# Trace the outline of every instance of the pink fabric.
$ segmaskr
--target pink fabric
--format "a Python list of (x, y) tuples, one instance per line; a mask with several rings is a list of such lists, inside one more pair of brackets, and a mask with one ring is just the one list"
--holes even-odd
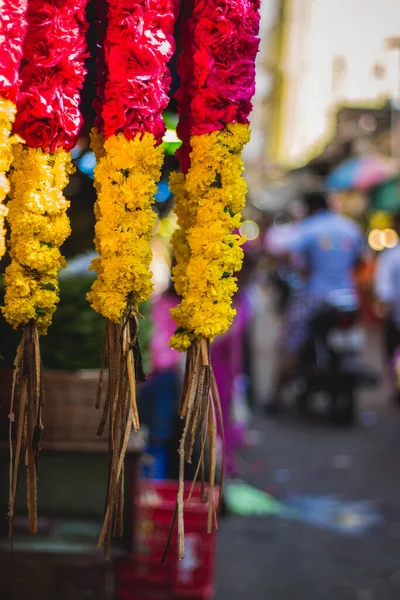
[(242, 427), (232, 421), (232, 404), (235, 379), (243, 373), (244, 365), (243, 349), (244, 345), (244, 334), (250, 320), (250, 310), (245, 296), (239, 293), (235, 300), (236, 316), (231, 327), (226, 334), (216, 339), (212, 346), (212, 362), (221, 401), (225, 439), (225, 452), (226, 470), (228, 477), (236, 474), (235, 450), (238, 445), (243, 442), (245, 432)]
[(176, 326), (170, 314), (170, 309), (176, 306), (177, 301), (174, 297), (164, 294), (154, 301), (152, 309), (152, 317), (154, 330), (151, 339), (151, 357), (153, 369), (157, 371), (173, 369), (179, 367), (180, 361), (180, 353), (170, 348), (169, 343), (169, 339), (174, 333)]

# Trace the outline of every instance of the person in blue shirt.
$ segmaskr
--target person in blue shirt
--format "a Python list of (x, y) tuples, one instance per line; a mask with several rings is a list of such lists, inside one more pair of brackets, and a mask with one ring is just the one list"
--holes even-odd
[[(400, 290), (400, 242), (395, 247), (384, 250), (378, 257), (376, 265), (375, 280), (375, 291), (376, 297), (380, 304), (381, 315), (383, 318), (383, 337), (386, 361), (389, 368), (390, 379), (392, 390), (392, 399), (398, 405), (400, 401)], [(396, 214), (394, 226), (397, 233), (400, 237), (400, 214)]]
[(358, 225), (349, 219), (330, 210), (328, 206), (326, 195), (321, 192), (307, 192), (303, 197), (308, 216), (298, 224), (293, 239), (288, 242), (288, 259), (295, 257), (298, 263), (302, 264), (305, 275), (305, 284), (301, 293), (293, 297), (289, 303), (283, 335), (282, 350), (283, 354), (278, 372), (275, 390), (267, 406), (267, 410), (276, 411), (281, 405), (281, 392), (296, 365), (299, 352), (306, 342), (309, 335), (312, 318), (324, 303), (335, 304), (345, 297), (355, 299), (356, 293), (354, 269), (362, 257), (364, 246), (364, 238)]

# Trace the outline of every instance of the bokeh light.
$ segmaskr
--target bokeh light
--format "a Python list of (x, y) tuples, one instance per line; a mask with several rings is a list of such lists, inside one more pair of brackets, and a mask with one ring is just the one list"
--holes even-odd
[(248, 241), (252, 241), (258, 238), (260, 231), (258, 224), (254, 221), (250, 220), (245, 220), (242, 224), (239, 231), (242, 236), (245, 236)]
[(392, 248), (396, 247), (399, 241), (399, 237), (397, 233), (394, 229), (388, 228), (381, 233), (383, 233), (384, 243), (386, 248)]
[(372, 229), (369, 234), (368, 239), (369, 246), (374, 250), (380, 252), (378, 251), (382, 251), (385, 247), (385, 241), (383, 231), (378, 229)]

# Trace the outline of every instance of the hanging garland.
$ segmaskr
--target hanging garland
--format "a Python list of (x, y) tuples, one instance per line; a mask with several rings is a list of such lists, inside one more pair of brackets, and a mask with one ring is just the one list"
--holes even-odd
[(86, 44), (85, 0), (29, 0), (27, 15), (28, 28), (24, 46), (21, 87), (14, 130), (26, 143), (17, 145), (14, 152), (14, 164), (10, 177), (11, 189), (8, 219), (11, 231), (10, 254), (12, 261), (5, 274), (6, 289), (4, 315), (10, 326), (23, 330), (22, 339), (16, 356), (10, 415), (10, 448), (11, 452), (9, 514), (11, 534), (14, 515), (19, 468), (24, 461), (27, 469), (29, 525), (31, 533), (37, 532), (37, 501), (36, 494), (40, 440), (42, 428), (41, 413), (44, 397), (39, 342), (39, 335), (46, 334), (59, 299), (57, 276), (65, 261), (59, 249), (71, 231), (66, 211), (69, 205), (62, 192), (73, 170), (69, 151), (75, 144), (82, 122), (79, 109), (80, 93), (85, 73), (84, 63)]
[(12, 124), (15, 118), (16, 108), (15, 104), (17, 99), (19, 87), (19, 67), (22, 56), (23, 45), (27, 24), (25, 16), (27, 4), (27, 0), (3, 0), (0, 5), (0, 137), (0, 260), (3, 256), (6, 248), (5, 241), (5, 233), (4, 221), (7, 214), (7, 208), (3, 203), (9, 191), (9, 182), (6, 175), (12, 165), (12, 144), (17, 140), (11, 136)]
[(179, 66), (181, 85), (178, 95), (180, 118), (178, 133), (183, 143), (179, 151), (182, 173), (172, 175), (171, 185), (176, 197), (176, 210), (179, 228), (172, 239), (177, 264), (173, 271), (175, 287), (181, 298), (179, 306), (171, 311), (178, 327), (170, 345), (178, 351), (188, 350), (186, 373), (181, 405), (181, 416), (185, 418), (185, 427), (180, 446), (180, 480), (177, 515), (178, 519), (179, 554), (184, 555), (183, 504), (184, 461), (190, 461), (196, 435), (200, 431), (202, 452), (199, 467), (203, 463), (205, 442), (208, 436), (210, 448), (209, 532), (215, 521), (216, 508), (212, 499), (216, 472), (216, 419), (222, 421), (218, 393), (210, 362), (210, 341), (227, 331), (235, 315), (231, 300), (237, 288), (235, 273), (241, 269), (244, 238), (234, 232), (240, 227), (247, 189), (243, 174), (244, 169), (241, 153), (250, 136), (248, 117), (252, 107), (251, 101), (255, 84), (255, 59), (258, 48), (259, 0), (187, 0), (181, 20), (183, 49)]
[(111, 535), (120, 535), (122, 531), (122, 512), (124, 473), (124, 458), (131, 430), (140, 428), (136, 404), (136, 382), (144, 379), (137, 336), (140, 304), (149, 299), (153, 288), (150, 267), (151, 257), (150, 238), (156, 219), (152, 206), (161, 172), (163, 157), (160, 145), (165, 129), (161, 112), (167, 107), (170, 78), (167, 64), (174, 50), (173, 34), (175, 21), (176, 1), (136, 0), (125, 2), (118, 0), (107, 0), (107, 27), (104, 35), (103, 9), (98, 6), (100, 40), (104, 37), (104, 60), (99, 57), (100, 75), (98, 94), (102, 97), (101, 108), (97, 103), (97, 117), (92, 138), (92, 147), (99, 161), (95, 169), (95, 185), (97, 190), (95, 244), (99, 256), (91, 263), (98, 276), (88, 297), (93, 308), (107, 319), (105, 347), (108, 359), (109, 379), (107, 398), (99, 431), (100, 436), (109, 416), (111, 461), (105, 515), (99, 545), (108, 553)]

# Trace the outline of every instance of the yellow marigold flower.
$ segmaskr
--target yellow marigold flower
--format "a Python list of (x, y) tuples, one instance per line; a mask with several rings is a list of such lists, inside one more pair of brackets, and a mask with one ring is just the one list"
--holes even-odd
[(247, 188), (243, 175), (244, 168), (241, 153), (250, 136), (248, 125), (230, 124), (223, 130), (191, 138), (191, 165), (187, 175), (175, 174), (171, 176), (170, 187), (175, 196), (179, 229), (173, 233), (172, 242), (177, 263), (173, 270), (173, 278), (176, 290), (181, 297), (181, 303), (170, 312), (179, 327), (169, 343), (177, 350), (184, 351), (189, 347), (195, 338), (206, 338), (211, 340), (217, 335), (223, 334), (229, 327), (235, 315), (235, 311), (231, 305), (233, 296), (237, 289), (237, 283), (234, 274), (240, 270), (243, 258), (241, 246), (245, 239), (234, 232), (241, 224), (241, 211), (245, 204)]
[(40, 149), (29, 148), (19, 144), (14, 147), (14, 161), (10, 179), (11, 186), (8, 219), (11, 231), (11, 247), (10, 254), (12, 261), (5, 273), (5, 283), (6, 287), (5, 306), (1, 309), (9, 324), (15, 328), (25, 325), (32, 319), (36, 320), (40, 334), (46, 333), (59, 299), (57, 277), (60, 268), (66, 264), (59, 248), (71, 232), (66, 211), (69, 205), (62, 192), (68, 181), (69, 174), (74, 171), (69, 153), (61, 149), (53, 153), (45, 153)]
[(183, 332), (176, 332), (171, 339), (170, 344), (173, 348), (181, 352), (184, 352), (189, 349), (193, 341), (194, 337), (187, 334)]
[(140, 303), (149, 299), (153, 288), (150, 267), (152, 256), (149, 240), (156, 221), (156, 215), (152, 208), (163, 161), (162, 149), (156, 146), (154, 137), (150, 134), (146, 133), (130, 141), (122, 134), (111, 136), (104, 144), (104, 151), (101, 156), (97, 148), (100, 159), (95, 169), (95, 183), (98, 195), (95, 211), (97, 221), (95, 228), (95, 245), (100, 257), (92, 261), (91, 269), (97, 272), (97, 277), (88, 296), (91, 306), (98, 312), (111, 321), (119, 323), (122, 316), (129, 310), (137, 311)]
[(0, 97), (0, 260), (5, 252), (5, 229), (4, 224), (7, 213), (7, 208), (3, 203), (9, 191), (9, 182), (6, 174), (9, 170), (12, 162), (12, 145), (15, 139), (11, 136), (12, 124), (15, 118), (16, 110), (15, 103)]

